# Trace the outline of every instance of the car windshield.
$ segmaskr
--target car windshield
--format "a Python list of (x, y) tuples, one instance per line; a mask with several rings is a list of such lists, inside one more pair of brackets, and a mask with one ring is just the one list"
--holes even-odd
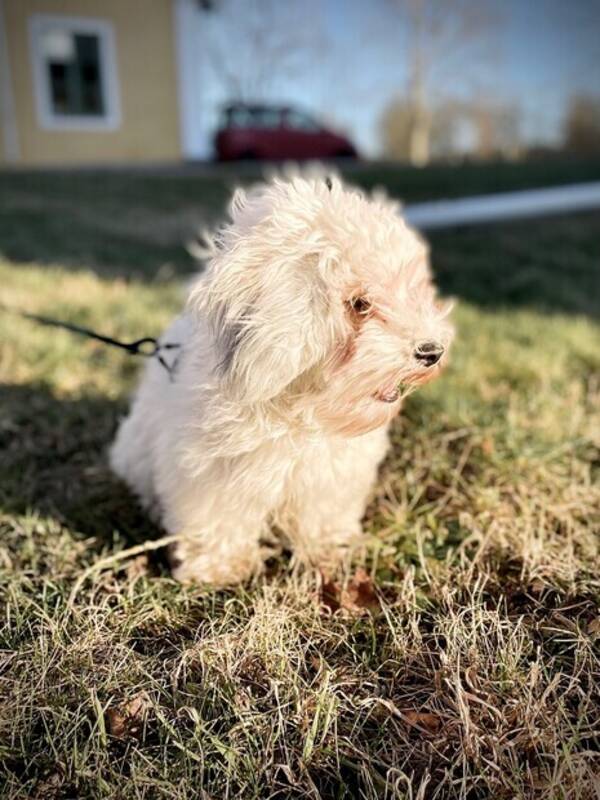
[(226, 114), (226, 126), (232, 128), (257, 128), (268, 129), (279, 128), (281, 124), (282, 114), (281, 110), (277, 109), (263, 108), (256, 108), (240, 106), (227, 109)]
[(310, 132), (316, 132), (320, 130), (320, 126), (310, 117), (305, 113), (290, 109), (286, 114), (286, 122), (289, 127), (299, 130)]

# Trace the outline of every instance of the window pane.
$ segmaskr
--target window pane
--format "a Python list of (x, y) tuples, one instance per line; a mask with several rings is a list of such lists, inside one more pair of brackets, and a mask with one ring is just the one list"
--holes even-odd
[(293, 110), (289, 110), (287, 116), (287, 122), (290, 127), (300, 130), (310, 132), (316, 132), (319, 130), (319, 126), (306, 114)]
[(105, 112), (100, 64), (100, 56), (99, 39), (97, 35), (73, 34), (54, 30), (44, 37), (44, 51), (46, 58), (53, 113), (68, 115), (102, 116)]
[(75, 35), (77, 57), (80, 71), (81, 91), (81, 108), (83, 114), (104, 114), (101, 80), (98, 36), (88, 35)]
[(259, 110), (255, 115), (254, 123), (256, 127), (267, 129), (272, 129), (279, 128), (281, 123), (281, 112), (277, 109), (264, 108)]
[(52, 104), (53, 110), (59, 113), (68, 113), (68, 106), (66, 80), (66, 65), (59, 63), (49, 63)]
[(236, 107), (230, 111), (230, 117), (229, 122), (231, 127), (242, 128), (247, 128), (252, 126), (252, 119), (250, 111), (242, 107)]

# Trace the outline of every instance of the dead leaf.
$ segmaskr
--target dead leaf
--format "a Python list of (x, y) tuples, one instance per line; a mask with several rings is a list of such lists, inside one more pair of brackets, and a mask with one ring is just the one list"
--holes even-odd
[(49, 774), (37, 783), (33, 791), (32, 798), (35, 800), (48, 800), (59, 796), (60, 790), (63, 783), (63, 776), (60, 772), (56, 771)]
[(145, 693), (141, 693), (127, 702), (116, 707), (107, 709), (105, 715), (108, 733), (116, 738), (121, 738), (136, 737), (141, 733), (146, 715), (147, 711), (151, 704)]
[(114, 708), (110, 708), (105, 711), (105, 716), (108, 733), (117, 738), (125, 738), (127, 735), (127, 717), (118, 709)]
[(313, 670), (317, 673), (320, 672), (322, 665), (322, 660), (321, 656), (315, 655), (311, 655), (308, 660), (308, 662)]
[(343, 589), (325, 573), (321, 574), (322, 579), (319, 599), (322, 606), (332, 613), (342, 610), (354, 615), (361, 615), (367, 612), (378, 612), (381, 607), (373, 580), (363, 567), (356, 568), (354, 575)]
[(476, 692), (478, 691), (478, 670), (476, 665), (472, 665), (465, 669), (464, 675), (465, 677), (465, 681), (469, 687), (471, 689)]
[(353, 613), (361, 613), (365, 611), (378, 612), (381, 607), (372, 578), (363, 567), (359, 567), (341, 595), (341, 600), (340, 604), (342, 608)]
[(595, 637), (600, 635), (600, 616), (593, 618), (588, 624), (587, 629), (588, 634)]
[(126, 575), (129, 580), (134, 580), (148, 574), (149, 560), (147, 554), (141, 554), (129, 561), (126, 567)]
[(322, 607), (326, 608), (329, 612), (334, 613), (340, 608), (340, 588), (339, 584), (330, 579), (325, 573), (321, 573), (321, 578), (320, 593), (319, 600)]
[(531, 582), (529, 587), (532, 594), (539, 595), (543, 593), (547, 586), (540, 578), (534, 578)]
[(412, 710), (402, 711), (402, 716), (409, 726), (417, 728), (425, 733), (433, 735), (440, 731), (442, 724), (441, 718), (435, 714), (428, 712), (421, 712)]
[(481, 443), (481, 450), (485, 455), (489, 456), (493, 454), (495, 449), (495, 446), (493, 438), (488, 436), (489, 437), (484, 437)]

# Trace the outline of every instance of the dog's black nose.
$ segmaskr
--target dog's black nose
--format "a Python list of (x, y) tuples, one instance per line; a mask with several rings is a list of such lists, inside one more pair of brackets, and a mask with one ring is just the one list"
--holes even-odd
[(443, 346), (436, 342), (432, 341), (427, 341), (418, 345), (414, 352), (414, 356), (418, 361), (427, 366), (432, 366), (440, 360), (444, 352)]

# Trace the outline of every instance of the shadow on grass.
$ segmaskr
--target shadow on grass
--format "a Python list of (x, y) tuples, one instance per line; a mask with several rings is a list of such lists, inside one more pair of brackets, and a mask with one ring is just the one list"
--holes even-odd
[(54, 265), (69, 270), (90, 270), (103, 277), (113, 278), (120, 277), (142, 281), (157, 278), (169, 278), (178, 273), (184, 275), (193, 272), (196, 266), (183, 243), (192, 238), (192, 230), (183, 229), (174, 241), (142, 236), (126, 229), (126, 225), (120, 230), (109, 230), (96, 218), (75, 218), (58, 212), (52, 213), (35, 209), (23, 209), (6, 216), (0, 215), (0, 256), (10, 261)]
[(434, 232), (428, 237), (432, 248), (432, 260), (437, 282), (442, 292), (492, 310), (503, 308), (533, 308), (540, 311), (584, 314), (596, 318), (600, 317), (600, 212), (570, 216), (531, 220), (477, 227), (466, 227)]
[[(222, 216), (232, 190), (237, 184), (252, 182), (270, 167), (260, 164), (249, 168), (202, 165), (161, 170), (0, 172), (0, 254), (12, 261), (62, 265), (67, 269), (90, 269), (101, 275), (150, 280), (188, 274), (197, 268), (185, 245), (202, 226), (213, 226)], [(433, 246), (433, 266), (443, 292), (488, 307), (534, 307), (544, 310), (600, 316), (600, 213), (591, 213), (572, 216), (439, 231), (428, 236)], [(420, 171), (398, 165), (359, 163), (343, 168), (348, 180), (369, 190), (378, 185), (404, 202), (583, 181), (600, 176), (600, 162), (556, 162), (543, 163), (437, 166)]]
[(139, 173), (74, 171), (48, 172), (0, 173), (0, 253), (10, 261), (60, 265), (68, 269), (90, 269), (103, 276), (119, 276), (151, 281), (157, 274), (188, 273), (195, 269), (195, 263), (186, 250), (186, 243), (201, 226), (213, 223), (223, 212), (233, 179), (226, 176), (198, 176), (181, 174), (175, 177)]
[(113, 476), (107, 464), (107, 448), (113, 437), (119, 415), (124, 409), (106, 398), (85, 396), (78, 399), (59, 399), (44, 385), (0, 386), (0, 450), (2, 457), (0, 468), (0, 510), (9, 515), (35, 515), (52, 518), (83, 537), (95, 537), (99, 546), (112, 543), (114, 534), (118, 532), (132, 544), (159, 536), (161, 532), (148, 518), (124, 485)]

